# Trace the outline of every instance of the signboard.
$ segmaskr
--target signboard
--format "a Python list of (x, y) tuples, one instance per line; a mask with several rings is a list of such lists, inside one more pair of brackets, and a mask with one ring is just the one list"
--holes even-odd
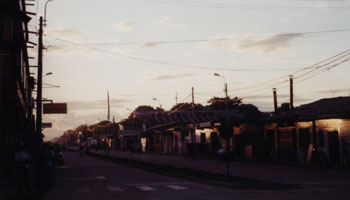
[(42, 128), (52, 128), (52, 123), (42, 123)]
[(46, 114), (66, 114), (67, 112), (67, 103), (46, 103), (44, 104), (43, 105), (43, 113)]
[(203, 122), (205, 123), (200, 123), (199, 127), (200, 125), (200, 128), (210, 127), (211, 126), (211, 122)]

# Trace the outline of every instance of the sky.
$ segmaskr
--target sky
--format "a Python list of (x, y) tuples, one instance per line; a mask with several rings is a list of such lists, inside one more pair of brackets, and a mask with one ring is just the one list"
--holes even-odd
[[(74, 129), (82, 124), (90, 125), (107, 119), (107, 89), (110, 97), (111, 117), (117, 122), (126, 117), (139, 105), (161, 106), (166, 110), (171, 108), (176, 102), (181, 103), (191, 101), (191, 90), (193, 86), (195, 103), (205, 104), (213, 96), (224, 97), (224, 83), (228, 83), (228, 96), (243, 98), (243, 103), (252, 103), (262, 111), (273, 111), (272, 88), (277, 88), (278, 104), (288, 102), (289, 96), (288, 80), (290, 75), (294, 75), (294, 100), (295, 106), (312, 102), (322, 98), (350, 95), (350, 81), (347, 77), (350, 72), (349, 52), (350, 46), (350, 0), (344, 0), (177, 0), (73, 0), (53, 0), (48, 3), (46, 13), (47, 25), (44, 29), (44, 74), (52, 71), (52, 75), (43, 77), (44, 86), (43, 97), (58, 103), (68, 102), (68, 114), (43, 115), (43, 122), (53, 122), (53, 127), (44, 130), (46, 140), (62, 135), (65, 130)], [(29, 11), (38, 12), (37, 16), (32, 18), (29, 27), (33, 31), (37, 30), (39, 17), (44, 15), (45, 1), (37, 0), (35, 6), (28, 7)], [(37, 49), (28, 49), (31, 56), (37, 57)], [(32, 34), (31, 41), (36, 42), (38, 37)], [(221, 77), (213, 76), (217, 72)], [(332, 57), (336, 60), (326, 60)], [(31, 63), (35, 65), (36, 59)]]

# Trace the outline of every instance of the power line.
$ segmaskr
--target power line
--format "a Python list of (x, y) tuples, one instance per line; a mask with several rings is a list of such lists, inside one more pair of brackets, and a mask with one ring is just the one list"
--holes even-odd
[(88, 49), (103, 53), (114, 55), (140, 61), (156, 64), (173, 66), (193, 69), (208, 70), (231, 71), (250, 72), (256, 72), (277, 71), (286, 71), (295, 70), (297, 68), (284, 69), (266, 69), (268, 68), (263, 69), (253, 68), (255, 69), (249, 68), (251, 69), (243, 68), (232, 68), (217, 66), (209, 67), (211, 66), (193, 65), (184, 64), (168, 62), (166, 61), (156, 60), (129, 55), (113, 52), (103, 50), (91, 47), (81, 44), (67, 40), (51, 36), (47, 36), (57, 40), (68, 43), (78, 46), (84, 47)]
[[(335, 55), (310, 66), (303, 68), (300, 69), (292, 73), (281, 76), (267, 81), (265, 81), (251, 85), (245, 87), (237, 88), (229, 91), (237, 91), (244, 90), (250, 88), (256, 88), (260, 86), (264, 86), (269, 85), (267, 86), (268, 88), (270, 84), (274, 85), (274, 82), (279, 80), (283, 80), (288, 81), (284, 79), (288, 76), (288, 75), (293, 74), (295, 75), (302, 72), (306, 70), (313, 69), (318, 69), (321, 67), (318, 65), (328, 62), (328, 64), (332, 63), (327, 61), (334, 59), (333, 60), (333, 62), (334, 62), (340, 58), (337, 59), (337, 57), (343, 58), (345, 53), (346, 55), (346, 56), (350, 54), (350, 49), (349, 49)], [(303, 75), (308, 75), (305, 73), (297, 77), (298, 78), (302, 76)], [(328, 65), (322, 65), (323, 67)]]
[[(342, 64), (350, 60), (350, 57), (343, 60), (339, 61), (340, 59), (350, 55), (350, 53), (346, 53), (350, 51), (350, 50), (346, 50), (336, 55), (322, 61), (318, 63), (305, 68), (305, 70), (307, 70), (311, 69), (311, 71), (295, 77), (297, 81), (295, 84), (298, 84), (304, 81), (312, 78), (322, 73), (327, 70), (329, 70)], [(257, 92), (272, 88), (289, 82), (287, 76), (283, 76), (268, 81), (262, 82), (263, 84), (259, 83), (242, 88), (231, 90), (230, 91), (230, 92), (234, 91), (236, 92), (240, 90), (246, 90), (246, 92), (236, 94), (235, 96), (243, 96), (247, 94), (253, 94)], [(305, 77), (306, 75), (307, 77), (298, 81), (300, 78)], [(325, 62), (327, 63), (320, 66), (319, 64), (321, 64)], [(261, 94), (256, 94), (258, 95), (253, 95), (253, 97), (258, 96)], [(281, 87), (283, 88), (288, 87), (288, 85)], [(301, 72), (304, 70), (300, 70), (296, 72)], [(329, 62), (326, 61), (328, 61), (333, 60)], [(313, 69), (317, 69), (316, 71)]]
[[(215, 6), (219, 5), (227, 7), (228, 6), (241, 7), (254, 8), (273, 9), (314, 9), (317, 7), (313, 6), (276, 6), (258, 5), (239, 4), (237, 4), (216, 2), (213, 3), (200, 1), (196, 1), (192, 0), (193, 1), (185, 0), (167, 0), (170, 2), (178, 2), (193, 3), (205, 5), (211, 5)], [(343, 8), (345, 7), (336, 6), (333, 6), (329, 7), (326, 8)]]
[[(244, 9), (244, 10), (265, 11), (289, 11), (287, 10), (294, 11), (321, 11), (319, 10), (323, 8), (312, 7), (308, 7), (284, 6), (267, 6), (255, 5), (233, 4), (227, 4), (223, 5), (217, 4), (208, 4), (197, 2), (189, 1), (183, 2), (179, 1), (149, 0), (145, 0), (147, 1), (155, 3), (173, 5), (177, 5), (191, 7), (206, 8), (227, 9), (240, 10)], [(339, 9), (343, 10), (348, 9), (350, 8), (349, 6), (328, 6), (324, 8), (331, 9)]]
[[(178, 40), (172, 40), (156, 41), (134, 42), (107, 42), (85, 43), (81, 43), (78, 45), (99, 46), (104, 46), (123, 45), (152, 45), (167, 44), (188, 43), (208, 42), (209, 41), (227, 41), (238, 40), (251, 39), (262, 38), (272, 36), (277, 37), (281, 37), (297, 35), (313, 35), (322, 34), (333, 33), (346, 32), (350, 32), (350, 29), (337, 29), (335, 30), (314, 31), (306, 32), (284, 33), (269, 35), (252, 36), (248, 37), (228, 37), (222, 38), (204, 39), (200, 39)], [(47, 35), (45, 36), (51, 37), (55, 39), (53, 36)]]
[[(152, 60), (129, 55), (125, 55), (118, 53), (106, 51), (90, 47), (73, 42), (66, 40), (49, 36), (55, 39), (73, 44), (78, 46), (82, 46), (89, 49), (100, 52), (116, 55), (142, 61), (155, 63), (157, 64), (161, 64), (177, 66), (191, 68), (211, 70), (217, 70), (240, 71), (250, 71), (252, 70), (238, 69), (232, 69), (212, 68), (199, 66), (185, 65), (172, 63), (161, 61)], [(306, 80), (315, 76), (323, 72), (319, 70), (340, 59), (350, 54), (349, 52), (350, 50), (346, 50), (336, 55), (326, 59), (320, 62), (304, 68), (300, 68), (300, 69), (290, 74), (297, 74), (309, 69), (311, 70), (296, 77), (296, 79), (300, 78), (307, 75), (312, 74), (302, 81)], [(237, 91), (252, 88), (256, 90), (263, 90), (278, 85), (282, 84), (288, 81), (285, 75), (277, 78), (259, 83), (245, 87), (241, 88), (237, 88), (229, 91)], [(338, 63), (326, 69), (330, 69), (342, 63)], [(350, 58), (343, 61), (345, 62), (349, 60)], [(273, 82), (280, 80), (282, 80), (276, 83)], [(320, 66), (319, 65), (326, 62), (328, 62)], [(259, 88), (259, 86), (263, 86), (263, 88)], [(329, 62), (326, 61), (332, 60)], [(247, 92), (250, 93), (252, 92)]]

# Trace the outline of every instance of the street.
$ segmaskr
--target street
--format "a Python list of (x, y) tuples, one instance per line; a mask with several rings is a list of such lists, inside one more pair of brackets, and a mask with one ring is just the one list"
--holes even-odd
[(174, 199), (308, 199), (312, 198), (323, 199), (347, 199), (349, 192), (350, 181), (336, 181), (324, 183), (318, 182), (303, 182), (300, 189), (280, 190), (254, 190), (250, 189), (240, 190), (236, 190), (198, 182), (190, 181), (162, 175), (138, 169), (128, 167), (101, 160), (88, 156), (80, 157), (77, 152), (66, 152), (65, 157), (65, 165), (56, 167), (57, 184), (44, 197), (44, 199), (51, 200), (58, 200), (82, 199), (86, 200), (99, 199), (162, 199), (166, 198), (167, 200)]

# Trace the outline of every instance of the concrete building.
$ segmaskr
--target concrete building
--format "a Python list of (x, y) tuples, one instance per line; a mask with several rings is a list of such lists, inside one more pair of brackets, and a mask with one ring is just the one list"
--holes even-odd
[(0, 3), (0, 148), (7, 149), (12, 148), (20, 142), (29, 143), (34, 143), (34, 118), (33, 114), (34, 102), (32, 95), (32, 92), (34, 88), (34, 78), (30, 76), (29, 59), (28, 57), (27, 46), (30, 46), (29, 36), (29, 32), (27, 24), (31, 19), (26, 11), (26, 5), (24, 0), (19, 0), (15, 1), (11, 0), (2, 0)]

